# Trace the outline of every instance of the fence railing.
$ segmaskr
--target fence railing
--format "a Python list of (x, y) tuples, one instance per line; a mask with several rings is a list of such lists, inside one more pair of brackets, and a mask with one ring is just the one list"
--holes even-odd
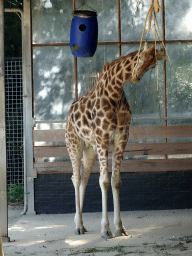
[[(177, 171), (192, 170), (192, 144), (191, 140), (192, 136), (192, 125), (185, 125), (179, 126), (142, 126), (130, 127), (130, 136), (129, 136), (131, 143), (127, 143), (124, 153), (121, 168), (121, 172), (137, 172), (160, 171)], [(42, 173), (46, 174), (51, 173), (72, 173), (72, 168), (71, 164), (65, 143), (65, 129), (53, 129), (49, 130), (34, 130), (33, 136), (34, 138), (34, 166), (39, 174)], [(109, 147), (109, 171), (111, 171), (112, 165), (111, 157), (112, 147)], [(91, 172), (99, 172), (99, 168), (98, 161), (96, 161)], [(164, 142), (166, 137), (167, 143)]]

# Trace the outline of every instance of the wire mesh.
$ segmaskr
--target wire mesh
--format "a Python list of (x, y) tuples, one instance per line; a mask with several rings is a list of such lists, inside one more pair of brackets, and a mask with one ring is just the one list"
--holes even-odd
[(5, 60), (5, 80), (6, 102), (6, 133), (7, 155), (7, 185), (13, 184), (22, 185), (24, 184), (24, 170), (23, 147), (23, 99), (22, 94), (23, 96), (22, 79), (22, 58), (9, 58)]

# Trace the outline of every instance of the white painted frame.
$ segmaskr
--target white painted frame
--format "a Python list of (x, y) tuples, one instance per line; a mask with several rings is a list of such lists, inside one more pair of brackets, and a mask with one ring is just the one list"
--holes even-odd
[(30, 0), (23, 0), (23, 10), (22, 33), (22, 59), (23, 67), (22, 65), (23, 73), (23, 118), (24, 140), (24, 179), (25, 177), (24, 186), (25, 186), (24, 190), (25, 192), (24, 197), (25, 205), (23, 214), (27, 213), (31, 215), (35, 215), (34, 204), (34, 178), (36, 178), (36, 171), (33, 167), (33, 128), (34, 124), (32, 106), (33, 108), (32, 97), (32, 60), (31, 37), (31, 11)]
[(4, 56), (4, 11), (3, 0), (0, 0), (0, 147), (1, 151), (0, 164), (0, 230), (3, 241), (5, 241), (9, 240), (8, 235), (8, 221), (7, 190), (7, 167), (6, 146), (6, 141), (5, 120), (5, 77)]
[(21, 214), (30, 214), (35, 215), (34, 206), (34, 178), (36, 178), (36, 172), (33, 168), (33, 129), (34, 123), (32, 113), (32, 68), (31, 45), (31, 19), (30, 0), (23, 0), (23, 10), (11, 8), (12, 9), (5, 9), (5, 12), (13, 12), (21, 14), (22, 26), (22, 61), (23, 97), (23, 119), (24, 141), (24, 210)]
[(22, 21), (22, 53), (23, 87), (23, 118), (24, 140), (24, 206), (24, 210), (22, 214), (26, 214), (35, 215), (34, 206), (34, 179), (36, 176), (36, 172), (33, 168), (33, 129), (34, 123), (32, 113), (32, 70), (31, 47), (31, 25), (30, 4), (30, 0), (23, 0), (23, 11), (18, 9), (4, 9), (3, 0), (0, 0), (0, 93), (0, 146), (1, 150), (0, 167), (0, 228), (3, 241), (9, 241), (8, 232), (8, 219), (7, 196), (7, 178), (6, 171), (7, 173), (6, 143), (5, 118), (5, 80), (4, 57), (4, 12), (13, 12), (20, 13)]

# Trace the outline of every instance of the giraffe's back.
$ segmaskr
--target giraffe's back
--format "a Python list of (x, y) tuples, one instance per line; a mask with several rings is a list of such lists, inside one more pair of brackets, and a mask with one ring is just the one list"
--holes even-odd
[(106, 96), (101, 97), (97, 97), (96, 93), (92, 90), (73, 103), (71, 107), (67, 122), (70, 123), (71, 128), (67, 132), (69, 133), (73, 131), (84, 141), (92, 146), (96, 146), (99, 140), (108, 140), (109, 143), (112, 143), (116, 132), (123, 132), (124, 128), (128, 126), (131, 116), (131, 112), (124, 93), (122, 93), (122, 99), (115, 106), (113, 101), (112, 103)]

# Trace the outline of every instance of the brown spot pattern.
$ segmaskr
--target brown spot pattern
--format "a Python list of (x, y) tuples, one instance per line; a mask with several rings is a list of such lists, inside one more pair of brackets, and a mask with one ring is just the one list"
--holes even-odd
[(79, 111), (76, 113), (75, 114), (75, 120), (77, 121), (80, 117), (81, 115)]
[(102, 118), (103, 116), (104, 118), (104, 114), (102, 110), (100, 110), (97, 114), (97, 116)]
[(102, 121), (98, 118), (96, 118), (96, 122), (95, 120), (97, 126), (100, 126), (101, 122)]

